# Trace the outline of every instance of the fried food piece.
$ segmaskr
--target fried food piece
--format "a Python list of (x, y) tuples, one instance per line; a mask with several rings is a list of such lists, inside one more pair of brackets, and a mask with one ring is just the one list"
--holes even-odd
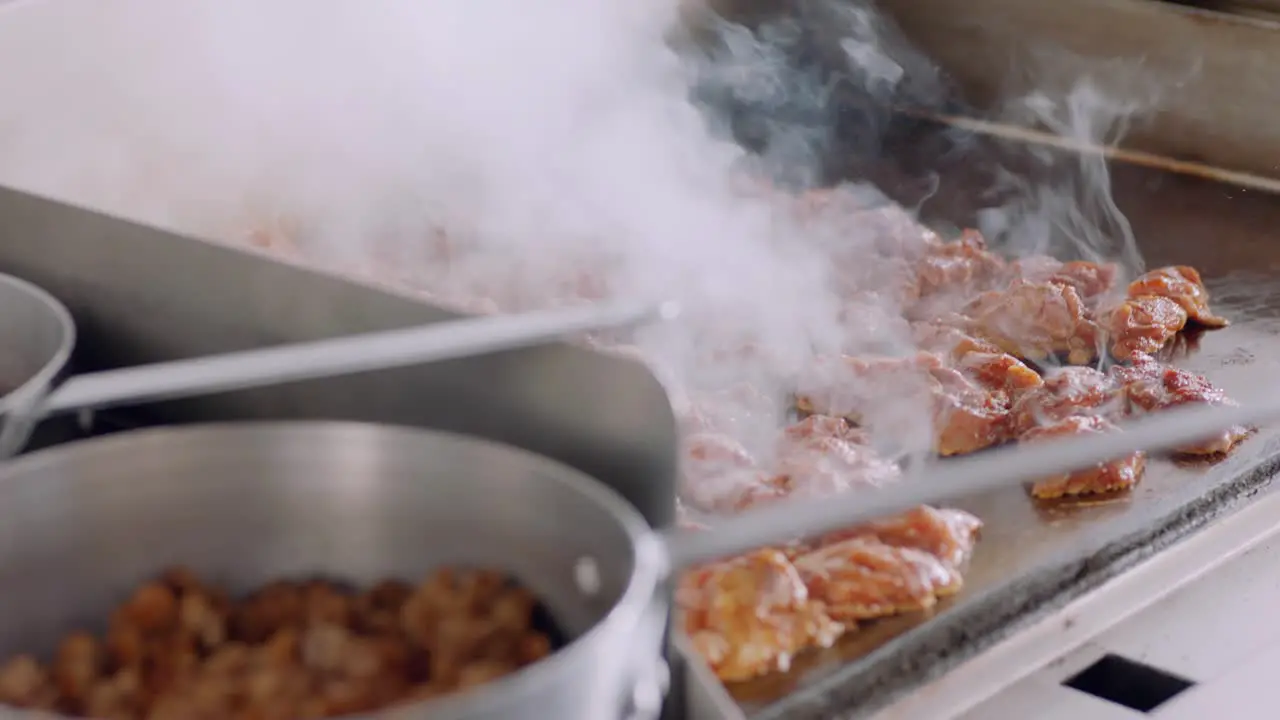
[(1042, 386), (1023, 395), (1015, 404), (1012, 411), (1014, 432), (1018, 437), (1043, 424), (1052, 425), (1063, 419), (1078, 415), (1096, 415), (1109, 416), (1122, 414), (1125, 410), (1124, 395), (1112, 377), (1090, 367), (1074, 366), (1055, 369), (1046, 375)]
[(833, 533), (823, 538), (820, 544), (827, 545), (854, 538), (872, 538), (889, 546), (909, 548), (925, 552), (954, 568), (961, 568), (969, 558), (976, 544), (982, 523), (976, 516), (958, 509), (938, 509), (927, 506), (920, 506), (904, 513)]
[(883, 617), (933, 607), (939, 597), (957, 592), (963, 582), (959, 571), (926, 552), (907, 547), (894, 547), (868, 537), (857, 537), (820, 547), (797, 558), (795, 566), (813, 598), (822, 602), (833, 619), (846, 623)]
[[(1130, 367), (1115, 367), (1112, 374), (1122, 386), (1129, 403), (1129, 410), (1135, 413), (1156, 412), (1163, 409), (1191, 404), (1220, 405), (1236, 405), (1235, 401), (1201, 375), (1185, 370), (1162, 365), (1149, 358), (1143, 358)], [(1233, 426), (1200, 442), (1175, 449), (1175, 454), (1191, 456), (1210, 456), (1226, 454), (1254, 431), (1246, 426)]]
[(1184, 328), (1188, 320), (1188, 313), (1177, 301), (1163, 296), (1146, 295), (1128, 298), (1107, 314), (1106, 329), (1111, 340), (1111, 355), (1118, 360), (1130, 362), (1142, 356), (1157, 353)]
[[(1145, 453), (1136, 452), (1125, 457), (1098, 465), (1089, 469), (1042, 478), (1033, 484), (1031, 494), (1038, 499), (1054, 499), (1063, 497), (1106, 493), (1130, 489), (1138, 483), (1145, 469)], [(1022, 435), (1020, 441), (1029, 443), (1092, 433), (1113, 432), (1119, 430), (1113, 423), (1101, 416), (1081, 416), (1077, 415), (1064, 418), (1052, 424), (1033, 428)]]
[(829, 647), (845, 628), (829, 616), (821, 603), (813, 601), (797, 569), (780, 550), (764, 549), (738, 558), (692, 570), (682, 577), (676, 596), (677, 604), (683, 615), (683, 626), (693, 645), (721, 680), (740, 681), (789, 668), (793, 657), (808, 647)]
[(972, 301), (964, 311), (974, 319), (974, 333), (991, 342), (1004, 351), (1026, 360), (1041, 362), (1060, 356), (1073, 366), (1086, 364), (1097, 358), (1099, 338), (1097, 326), (1087, 317), (1087, 308), (1076, 290), (1070, 285), (1055, 283), (1033, 283), (1017, 279), (1006, 290), (986, 292)]
[(1170, 266), (1151, 271), (1139, 277), (1128, 286), (1128, 297), (1153, 296), (1165, 297), (1175, 301), (1185, 310), (1190, 321), (1211, 329), (1225, 327), (1230, 323), (1227, 319), (1214, 314), (1209, 307), (1209, 294), (1198, 271), (1188, 266)]

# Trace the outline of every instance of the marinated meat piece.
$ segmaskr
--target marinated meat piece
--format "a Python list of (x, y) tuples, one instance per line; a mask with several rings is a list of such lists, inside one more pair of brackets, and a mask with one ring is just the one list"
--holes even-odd
[(985, 239), (977, 230), (965, 230), (959, 238), (951, 242), (928, 247), (916, 266), (922, 296), (939, 294), (968, 293), (983, 289), (1000, 278), (1006, 270), (1006, 263), (997, 255), (988, 251)]
[(1106, 374), (1089, 367), (1076, 366), (1059, 368), (1045, 375), (1043, 386), (1024, 394), (1013, 407), (1013, 420), (1014, 432), (1019, 436), (1043, 424), (1054, 424), (1066, 418), (1079, 415), (1091, 415), (1112, 416), (1122, 414), (1125, 410), (1123, 393), (1112, 378)]
[(1143, 355), (1153, 354), (1160, 350), (1184, 328), (1188, 319), (1187, 311), (1173, 299), (1160, 296), (1129, 297), (1107, 315), (1106, 327), (1111, 343), (1111, 353), (1114, 358), (1123, 361), (1131, 361)]
[(837, 359), (821, 358), (814, 366), (811, 373), (798, 384), (795, 400), (796, 407), (801, 413), (830, 415), (845, 418), (855, 424), (863, 424), (864, 415), (874, 415), (881, 411), (915, 402), (926, 403), (932, 390), (928, 374), (930, 369), (943, 367), (943, 361), (937, 356), (926, 352), (903, 358), (843, 356)]
[(814, 415), (786, 429), (778, 446), (776, 475), (770, 482), (788, 497), (822, 497), (836, 495), (857, 487), (877, 487), (899, 480), (901, 472), (897, 464), (880, 456), (874, 449), (866, 444), (866, 435), (852, 428), (843, 418)]
[(991, 342), (974, 337), (958, 325), (937, 321), (911, 323), (911, 329), (913, 338), (919, 350), (946, 358), (953, 363), (971, 352), (990, 353), (1001, 353), (1000, 349)]
[(956, 363), (956, 369), (977, 382), (983, 387), (989, 390), (1006, 392), (1013, 401), (1019, 398), (1025, 393), (1038, 388), (1044, 383), (1041, 376), (1021, 361), (1009, 354), (1000, 352), (975, 352), (965, 353)]
[(796, 558), (795, 566), (813, 598), (823, 603), (830, 616), (840, 622), (849, 623), (925, 609), (933, 606), (939, 597), (957, 592), (963, 582), (959, 571), (930, 554), (908, 547), (894, 547), (870, 538), (854, 538), (821, 547)]
[[(1152, 412), (1187, 404), (1236, 405), (1235, 401), (1201, 375), (1181, 369), (1165, 366), (1147, 358), (1132, 366), (1113, 370), (1114, 375), (1123, 386), (1132, 412)], [(1176, 454), (1195, 456), (1208, 456), (1226, 454), (1252, 433), (1252, 429), (1242, 426), (1234, 426), (1201, 442), (1175, 449)]]
[[(825, 385), (811, 383), (796, 399), (797, 408), (802, 412), (834, 415), (889, 433), (910, 432), (912, 424), (924, 419), (911, 414), (914, 409), (927, 410), (933, 422), (933, 450), (942, 455), (965, 454), (1009, 440), (1010, 399), (1005, 392), (988, 390), (956, 369), (945, 367), (938, 356), (925, 352), (908, 358), (844, 358), (839, 367), (841, 380), (833, 381), (831, 372), (826, 373)], [(885, 422), (893, 410), (903, 414)], [(815, 387), (826, 387), (825, 391), (813, 392)]]
[(846, 440), (865, 445), (868, 441), (866, 433), (850, 424), (845, 418), (818, 414), (813, 414), (786, 427), (783, 432), (783, 443), (795, 445), (795, 444), (808, 445), (812, 443), (822, 444), (831, 439)]
[(1086, 316), (1086, 308), (1076, 290), (1069, 285), (1050, 283), (1033, 283), (1017, 280), (1005, 290), (984, 293), (969, 304), (965, 312), (974, 318), (976, 334), (1019, 358), (1039, 363), (1061, 355), (1072, 365), (1084, 365), (1097, 357), (1099, 336), (1096, 325)]
[(718, 513), (731, 512), (744, 506), (749, 496), (760, 491), (765, 475), (759, 470), (755, 458), (738, 442), (728, 435), (716, 433), (697, 433), (684, 439), (685, 450), (681, 467), (682, 493), (694, 508), (705, 512)]
[[(1033, 496), (1040, 499), (1054, 499), (1063, 497), (1107, 493), (1132, 488), (1140, 480), (1145, 468), (1145, 453), (1137, 452), (1125, 457), (1084, 470), (1044, 478), (1035, 482), (1031, 491)], [(1087, 434), (1119, 431), (1117, 427), (1107, 419), (1099, 416), (1071, 416), (1051, 424), (1033, 428), (1022, 435), (1019, 441), (1031, 443), (1059, 438)]]
[(966, 454), (997, 445), (1010, 440), (1010, 399), (1004, 392), (992, 392), (978, 385), (959, 371), (947, 367), (929, 371), (933, 384), (934, 406), (934, 451), (943, 456)]
[(1104, 297), (1112, 293), (1120, 276), (1120, 267), (1114, 263), (1100, 263), (1085, 261), (1062, 262), (1048, 256), (1033, 256), (1017, 260), (1010, 265), (1012, 279), (1020, 279), (1033, 283), (1050, 283), (1071, 286), (1087, 306), (1091, 307)]
[(973, 337), (959, 328), (933, 323), (915, 323), (913, 327), (913, 334), (920, 349), (946, 358), (950, 365), (988, 390), (1004, 391), (1015, 399), (1024, 392), (1039, 387), (1042, 383), (1040, 375), (1020, 360), (1002, 351), (994, 343)]
[(954, 509), (937, 509), (927, 506), (921, 506), (904, 513), (831, 534), (823, 538), (821, 544), (826, 545), (854, 538), (872, 538), (889, 546), (909, 548), (925, 552), (954, 568), (961, 568), (971, 555), (977, 541), (982, 522), (970, 513)]
[(934, 319), (953, 311), (978, 293), (1002, 286), (1008, 270), (1001, 258), (985, 249), (985, 240), (975, 231), (967, 231), (958, 240), (932, 248), (915, 263), (914, 284), (917, 300), (904, 305), (910, 318), (916, 320)]
[(1229, 324), (1228, 320), (1213, 313), (1209, 307), (1209, 294), (1197, 270), (1188, 266), (1170, 266), (1151, 271), (1141, 276), (1128, 286), (1128, 297), (1153, 296), (1166, 297), (1175, 301), (1186, 311), (1190, 321), (1208, 328), (1221, 328)]
[(676, 597), (683, 616), (683, 625), (694, 646), (720, 678), (727, 681), (741, 681), (769, 673), (788, 669), (794, 656), (806, 648), (830, 646), (845, 629), (826, 613), (822, 603), (813, 601), (797, 569), (781, 550), (765, 549), (738, 558), (692, 570), (682, 577)]

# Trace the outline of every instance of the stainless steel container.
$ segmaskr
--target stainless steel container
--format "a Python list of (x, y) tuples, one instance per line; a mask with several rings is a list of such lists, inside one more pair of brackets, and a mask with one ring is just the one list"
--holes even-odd
[(657, 716), (662, 690), (661, 638), (667, 607), (659, 588), (662, 563), (645, 520), (617, 493), (565, 465), (511, 447), (446, 433), (359, 423), (294, 422), (211, 425), (132, 432), (35, 453), (0, 468), (0, 587), (5, 588), (4, 614), (0, 615), (0, 658), (26, 651), (51, 652), (60, 635), (77, 628), (101, 630), (107, 611), (135, 586), (169, 565), (182, 564), (237, 593), (283, 577), (326, 575), (361, 584), (389, 577), (414, 579), (443, 564), (491, 567), (509, 572), (539, 595), (570, 643), (549, 658), (472, 693), (394, 712), (395, 717), (591, 720)]

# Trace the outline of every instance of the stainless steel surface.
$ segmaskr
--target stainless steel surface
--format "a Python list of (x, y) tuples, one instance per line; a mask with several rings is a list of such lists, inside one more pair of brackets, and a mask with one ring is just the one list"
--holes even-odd
[[(386, 577), (416, 578), (441, 565), (489, 567), (509, 572), (539, 595), (570, 642), (549, 658), (471, 694), (429, 703), (404, 717), (588, 720), (653, 717), (660, 706), (661, 632), (668, 604), (658, 591), (662, 563), (643, 518), (621, 496), (578, 471), (532, 454), (478, 439), (415, 429), (347, 423), (243, 423), (138, 431), (37, 452), (0, 468), (0, 585), (6, 589), (5, 612), (0, 619), (0, 656), (33, 651), (51, 653), (60, 635), (75, 627), (102, 630), (108, 609), (140, 582), (169, 565), (182, 564), (238, 593), (278, 578), (323, 575), (368, 585)], [(582, 562), (592, 562), (599, 576), (598, 588), (580, 589), (574, 577)]]
[[(47, 293), (19, 279), (0, 275), (0, 287), (15, 300), (15, 315), (4, 343), (20, 354), (28, 369), (35, 368), (14, 391), (0, 398), (0, 408), (6, 412), (0, 432), (0, 457), (9, 457), (21, 448), (39, 420), (50, 414), (173, 399), (436, 362), (522, 348), (593, 331), (621, 328), (674, 316), (679, 309), (670, 304), (619, 302), (510, 315), (455, 320), (409, 329), (384, 331), (147, 365), (75, 376), (53, 389), (50, 381), (63, 371), (74, 343), (74, 328), (69, 311)], [(42, 352), (46, 362), (36, 364)]]

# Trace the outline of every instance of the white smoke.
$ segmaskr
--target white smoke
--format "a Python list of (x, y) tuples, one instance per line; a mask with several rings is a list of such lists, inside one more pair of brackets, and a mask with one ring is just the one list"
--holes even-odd
[[(479, 296), (501, 310), (612, 295), (679, 299), (689, 311), (683, 322), (637, 339), (680, 393), (705, 394), (749, 382), (772, 403), (754, 409), (736, 430), (746, 440), (773, 438), (788, 381), (817, 354), (910, 346), (899, 325), (883, 324), (850, 330), (841, 315), (845, 300), (834, 290), (827, 246), (836, 242), (843, 254), (871, 253), (875, 237), (856, 223), (802, 223), (778, 193), (744, 190), (761, 169), (813, 181), (834, 124), (825, 81), (779, 41), (781, 24), (752, 31), (722, 23), (712, 30), (711, 50), (678, 55), (669, 41), (683, 11), (674, 0), (433, 0), (116, 0), (110, 3), (48, 3), (19, 8), (4, 19), (14, 42), (0, 42), (0, 59), (40, 58), (38, 67), (0, 74), (0, 181), (182, 231), (235, 241), (279, 227), (306, 258), (352, 271), (370, 272), (460, 301)], [(760, 135), (764, 161), (750, 158), (728, 135), (721, 106), (707, 113), (690, 96), (718, 84), (797, 111), (806, 123), (770, 122)], [(875, 23), (861, 10), (849, 15), (849, 32), (830, 27), (854, 81), (876, 94), (891, 93), (904, 74), (900, 63), (874, 49)], [(880, 199), (871, 189), (847, 188), (860, 202)]]

